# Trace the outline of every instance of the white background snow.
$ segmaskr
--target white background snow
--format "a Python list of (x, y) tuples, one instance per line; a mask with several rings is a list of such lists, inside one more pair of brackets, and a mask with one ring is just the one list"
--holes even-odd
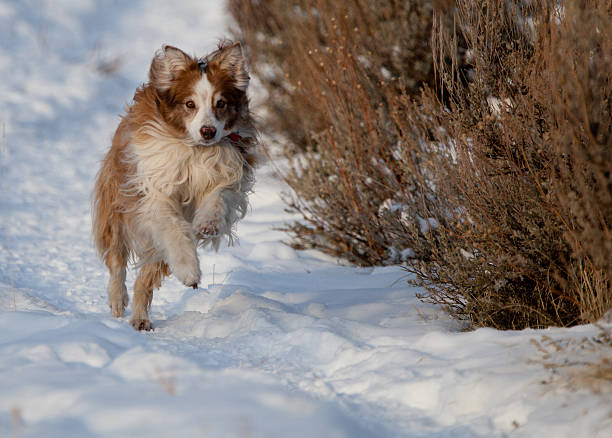
[(269, 163), (259, 170), (251, 211), (238, 228), (240, 246), (201, 253), (202, 287), (194, 292), (170, 277), (154, 296), (152, 315), (155, 332), (136, 333), (126, 320), (111, 318), (106, 299), (107, 271), (94, 254), (90, 234), (90, 192), (98, 164), (107, 149), (123, 108), (146, 77), (151, 56), (164, 43), (174, 44), (196, 55), (206, 54), (227, 31), (228, 19), (221, 1), (14, 0), (0, 2), (0, 122), (6, 126), (5, 183), (0, 212), (0, 437), (83, 437), (96, 436), (199, 437), (612, 437), (612, 398), (609, 386), (598, 390), (571, 382), (611, 350), (597, 347), (601, 330), (594, 326), (539, 331), (501, 332), (486, 328), (465, 333), (440, 310), (420, 303), (400, 268), (362, 269), (342, 266), (314, 252), (297, 253), (280, 242), (287, 236), (274, 229), (290, 219), (278, 197), (283, 187)]

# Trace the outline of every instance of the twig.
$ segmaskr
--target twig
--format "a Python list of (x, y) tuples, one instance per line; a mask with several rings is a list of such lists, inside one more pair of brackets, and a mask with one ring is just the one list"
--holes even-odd
[(10, 410), (12, 427), (11, 428), (12, 430), (11, 437), (18, 438), (20, 434), (20, 430), (23, 423), (22, 412), (19, 406), (13, 406)]
[(414, 308), (417, 313), (426, 324), (428, 322), (426, 317), (423, 313), (416, 305), (412, 304), (411, 304), (413, 308)]
[(2, 160), (1, 168), (2, 188), (3, 209), (5, 221), (5, 229), (7, 244), (8, 267), (9, 271), (9, 276), (11, 287), (11, 294), (13, 302), (13, 307), (15, 311), (17, 310), (16, 305), (16, 301), (12, 271), (12, 258), (10, 242), (8, 211), (6, 199), (7, 198), (6, 191), (6, 159), (7, 155), (6, 134), (6, 125), (3, 121), (2, 128), (2, 148), (1, 152)]
[(226, 275), (222, 281), (221, 285), (222, 284), (225, 284), (228, 278), (233, 272), (233, 270), (230, 270)]

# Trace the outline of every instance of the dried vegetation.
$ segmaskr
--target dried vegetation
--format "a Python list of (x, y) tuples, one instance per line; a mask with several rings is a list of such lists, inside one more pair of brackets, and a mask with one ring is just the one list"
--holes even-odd
[(284, 177), (294, 192), (286, 196), (289, 209), (300, 213), (303, 219), (286, 226), (295, 248), (315, 248), (358, 265), (403, 264), (428, 291), (422, 298), (443, 305), (452, 315), (478, 325), (506, 328), (564, 326), (596, 320), (612, 307), (612, 238), (610, 231), (612, 212), (612, 4), (609, 0), (571, 1), (538, 0), (518, 2), (485, 0), (441, 1), (347, 0), (339, 1), (309, 0), (281, 1), (230, 0), (230, 8), (251, 51), (255, 72), (269, 92), (266, 126), (284, 134), (289, 141), (286, 152), (292, 166)]

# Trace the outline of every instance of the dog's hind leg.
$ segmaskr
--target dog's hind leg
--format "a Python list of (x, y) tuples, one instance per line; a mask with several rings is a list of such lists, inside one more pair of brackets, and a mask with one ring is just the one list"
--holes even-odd
[(125, 283), (126, 275), (127, 251), (123, 248), (111, 248), (105, 255), (105, 261), (110, 273), (110, 278), (108, 286), (108, 300), (112, 315), (115, 317), (122, 317), (129, 300)]
[(112, 315), (121, 318), (128, 303), (128, 297), (125, 285), (126, 267), (129, 251), (123, 235), (123, 229), (125, 225), (125, 217), (122, 211), (124, 206), (121, 197), (120, 185), (122, 179), (120, 170), (122, 165), (119, 157), (118, 146), (115, 144), (103, 162), (103, 166), (97, 177), (94, 192), (94, 201), (92, 207), (92, 228), (95, 246), (110, 272), (110, 280), (108, 286), (108, 300)]
[(131, 325), (137, 330), (150, 330), (153, 328), (148, 315), (148, 311), (150, 307), (153, 295), (153, 290), (160, 287), (162, 281), (165, 276), (169, 275), (170, 272), (167, 264), (163, 262), (155, 262), (143, 265), (134, 284), (134, 294), (132, 306), (132, 312)]

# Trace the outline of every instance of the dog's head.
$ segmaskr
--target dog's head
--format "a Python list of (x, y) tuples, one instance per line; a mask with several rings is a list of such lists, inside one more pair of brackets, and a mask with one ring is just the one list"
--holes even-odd
[(165, 46), (157, 52), (152, 62), (149, 74), (150, 83), (157, 90), (159, 111), (167, 124), (186, 136), (189, 144), (206, 146), (217, 143), (235, 131), (242, 121), (248, 119), (248, 100), (246, 94), (249, 79), (240, 43), (224, 43), (219, 46), (218, 50), (199, 60), (172, 46)]

